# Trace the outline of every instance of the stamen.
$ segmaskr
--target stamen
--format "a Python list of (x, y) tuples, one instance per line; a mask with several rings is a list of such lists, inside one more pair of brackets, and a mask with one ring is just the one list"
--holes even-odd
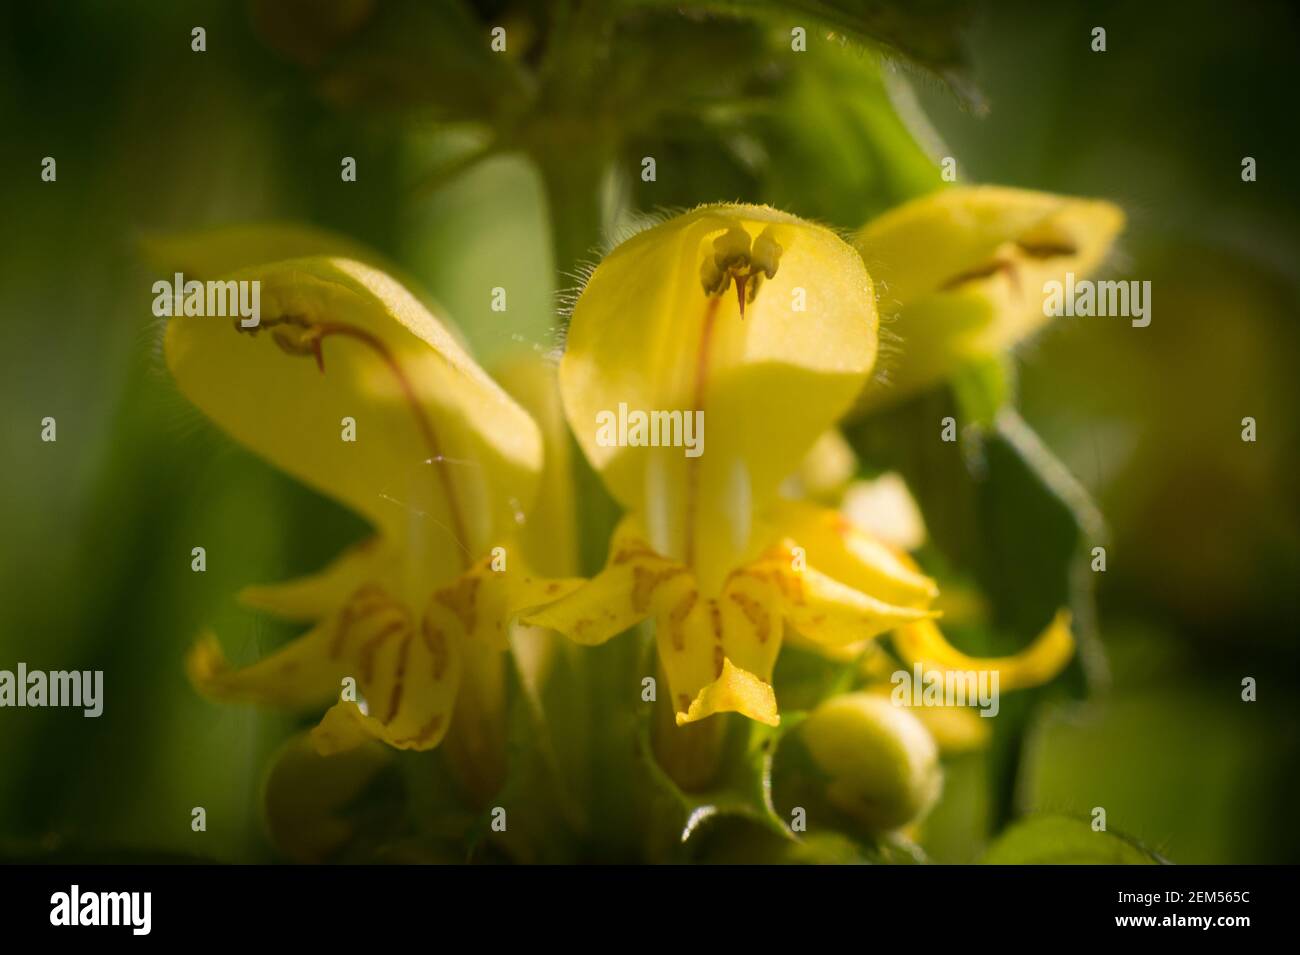
[(1074, 244), (1063, 240), (1059, 241), (1049, 240), (1038, 241), (1023, 238), (1016, 241), (1016, 245), (1029, 257), (1037, 259), (1043, 259), (1056, 257), (1073, 256), (1079, 252)]
[(1079, 254), (1077, 246), (1067, 238), (1058, 238), (1047, 234), (1041, 238), (1025, 235), (1001, 246), (990, 261), (953, 276), (940, 285), (940, 291), (954, 291), (969, 283), (1001, 274), (1006, 275), (1017, 297), (1021, 297), (1020, 268), (1024, 258), (1040, 261)]
[(763, 278), (771, 279), (776, 275), (783, 248), (776, 240), (770, 225), (751, 243), (748, 232), (738, 223), (714, 239), (712, 255), (706, 255), (702, 261), (700, 271), (701, 285), (707, 297), (719, 297), (734, 282), (740, 319), (744, 319), (746, 304), (754, 303)]

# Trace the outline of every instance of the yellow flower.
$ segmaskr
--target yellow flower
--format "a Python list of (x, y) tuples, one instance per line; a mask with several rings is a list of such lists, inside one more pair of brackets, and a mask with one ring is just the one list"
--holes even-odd
[[(187, 660), (190, 677), (212, 699), (308, 707), (335, 701), (311, 736), (320, 752), (338, 752), (373, 737), (401, 749), (430, 749), (447, 739), (469, 762), (504, 752), (503, 663), (511, 619), (523, 608), (562, 595), (570, 585), (532, 575), (515, 543), (538, 486), (543, 457), (542, 437), (532, 418), (476, 365), (442, 321), (385, 272), (352, 258), (324, 254), (274, 261), (242, 260), (237, 242), (181, 243), (189, 278), (260, 282), (260, 324), (242, 328), (237, 318), (173, 317), (164, 337), (166, 362), (182, 393), (229, 435), (300, 481), (358, 512), (377, 532), (314, 576), (275, 586), (247, 588), (240, 597), (250, 606), (309, 626), (306, 634), (252, 666), (232, 670), (211, 634), (198, 641)], [(292, 236), (244, 243), (253, 255), (296, 246)], [(479, 790), (497, 782), (495, 770), (480, 767)], [(349, 421), (356, 440), (344, 439)]]
[[(810, 640), (833, 645), (853, 643), (930, 616), (933, 583), (833, 513), (778, 499), (778, 488), (819, 436), (850, 406), (870, 374), (876, 356), (877, 320), (873, 284), (856, 252), (828, 230), (769, 208), (743, 205), (704, 207), (649, 229), (619, 246), (595, 270), (576, 304), (560, 369), (561, 390), (569, 422), (581, 448), (628, 514), (614, 535), (605, 569), (578, 591), (529, 615), (530, 621), (566, 633), (581, 643), (598, 644), (652, 616), (678, 725), (730, 710), (773, 725), (779, 721), (770, 677), (787, 623)], [(652, 436), (629, 429), (625, 441), (611, 441), (601, 427), (616, 410), (703, 422), (699, 456), (687, 453), (677, 432)]]
[(880, 290), (880, 309), (887, 327), (901, 342), (885, 380), (865, 391), (864, 406), (881, 406), (933, 386), (971, 359), (992, 355), (1009, 348), (1045, 324), (1043, 289), (1046, 281), (1062, 281), (1068, 271), (1081, 278), (1099, 267), (1124, 224), (1123, 212), (1111, 203), (994, 186), (948, 188), (902, 204), (864, 226), (854, 241)]

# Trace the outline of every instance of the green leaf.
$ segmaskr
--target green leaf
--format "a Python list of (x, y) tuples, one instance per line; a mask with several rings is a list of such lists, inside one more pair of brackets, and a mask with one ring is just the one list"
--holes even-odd
[(768, 156), (764, 168), (764, 195), (775, 205), (848, 228), (856, 228), (891, 207), (942, 186), (936, 163), (915, 140), (897, 112), (887, 90), (878, 57), (832, 44), (811, 49), (803, 60), (798, 61), (771, 112), (760, 115), (754, 123)]
[(1166, 861), (1131, 838), (1107, 831), (1094, 831), (1089, 823), (1074, 818), (1058, 816), (1035, 816), (1011, 827), (990, 847), (982, 860), (983, 864), (1076, 864), (1143, 865), (1161, 864)]

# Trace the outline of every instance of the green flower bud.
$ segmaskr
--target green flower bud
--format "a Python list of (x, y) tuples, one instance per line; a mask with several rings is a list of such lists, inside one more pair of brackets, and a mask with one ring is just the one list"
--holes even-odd
[(924, 815), (936, 802), (943, 784), (937, 746), (921, 722), (904, 708), (896, 707), (886, 698), (861, 692), (834, 697), (817, 708), (802, 725), (803, 738), (816, 763), (831, 779), (827, 792), (833, 804), (876, 831), (894, 830)]

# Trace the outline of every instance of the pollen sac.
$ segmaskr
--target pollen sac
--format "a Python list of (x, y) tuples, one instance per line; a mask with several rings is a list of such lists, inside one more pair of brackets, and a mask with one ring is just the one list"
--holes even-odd
[(782, 246), (776, 241), (770, 225), (754, 240), (751, 255), (751, 261), (754, 269), (760, 271), (769, 279), (773, 278), (776, 274), (782, 252)]
[(713, 296), (719, 296), (725, 292), (730, 283), (730, 274), (719, 268), (713, 256), (707, 256), (701, 261), (700, 280), (706, 295)]

